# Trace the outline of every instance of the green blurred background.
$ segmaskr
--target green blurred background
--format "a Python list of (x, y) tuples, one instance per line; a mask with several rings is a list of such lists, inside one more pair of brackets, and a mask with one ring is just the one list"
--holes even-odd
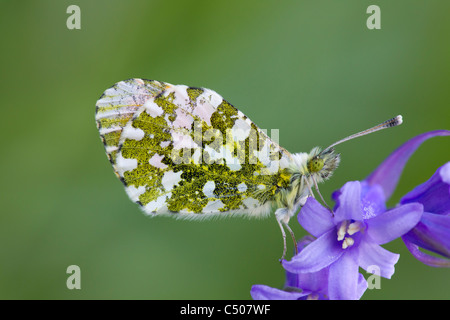
[[(450, 128), (450, 48), (449, 1), (268, 1), (179, 1), (0, 1), (2, 125), (3, 146), (0, 164), (2, 169), (0, 231), (0, 299), (249, 299), (252, 284), (265, 284), (281, 288), (284, 282), (284, 272), (278, 262), (282, 249), (281, 235), (274, 218), (259, 220), (237, 218), (197, 222), (147, 217), (129, 200), (106, 158), (94, 121), (95, 103), (104, 90), (120, 80), (137, 77), (214, 89), (264, 129), (280, 129), (280, 144), (292, 152), (308, 151), (316, 145), (325, 146), (345, 136), (402, 113), (405, 122), (402, 126), (349, 142), (338, 147), (343, 161), (332, 179), (320, 188), (326, 198), (346, 181), (363, 179), (394, 149), (409, 138), (429, 130)], [(382, 279), (381, 290), (367, 290), (364, 299), (450, 299), (449, 269), (436, 269), (423, 265), (411, 257), (400, 240), (384, 247), (401, 255), (392, 280)], [(425, 143), (411, 158), (391, 202), (392, 206), (408, 191), (431, 176), (438, 167), (450, 159), (450, 138), (436, 138)], [(366, 7), (375, 3), (381, 7), (381, 30), (368, 30)], [(66, 8), (72, 4), (81, 7), (81, 30), (68, 30)], [(81, 267), (81, 290), (68, 290), (66, 268), (74, 264)], [(294, 218), (291, 224), (298, 238), (304, 233)]]

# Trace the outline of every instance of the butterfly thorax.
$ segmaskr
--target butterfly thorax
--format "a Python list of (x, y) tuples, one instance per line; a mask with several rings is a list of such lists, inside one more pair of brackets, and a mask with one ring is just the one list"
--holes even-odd
[(287, 222), (299, 209), (305, 203), (308, 196), (312, 195), (312, 188), (318, 184), (328, 179), (339, 164), (341, 155), (334, 153), (334, 149), (326, 149), (322, 151), (320, 148), (316, 147), (309, 153), (300, 153), (292, 154), (288, 162), (281, 164), (281, 176), (285, 175), (289, 177), (289, 182), (286, 188), (280, 188), (279, 192), (275, 195), (274, 204), (277, 209), (275, 213), (278, 219)]

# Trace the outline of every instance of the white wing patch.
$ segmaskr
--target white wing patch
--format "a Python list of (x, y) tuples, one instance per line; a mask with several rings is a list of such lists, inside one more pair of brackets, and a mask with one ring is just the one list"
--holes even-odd
[(161, 181), (162, 185), (166, 191), (172, 190), (174, 186), (178, 184), (181, 180), (181, 176), (182, 172), (181, 171), (177, 172), (174, 172), (171, 170), (169, 171), (164, 172), (164, 174)]

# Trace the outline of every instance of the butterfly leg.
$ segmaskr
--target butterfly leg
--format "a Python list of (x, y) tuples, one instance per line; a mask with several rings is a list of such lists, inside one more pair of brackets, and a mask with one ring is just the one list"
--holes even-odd
[[(295, 254), (299, 253), (298, 252), (297, 242), (294, 233), (287, 223), (289, 222), (284, 220), (286, 219), (281, 219), (281, 215), (276, 215), (276, 219), (282, 233), (283, 241), (283, 253), (281, 259), (280, 257), (280, 262), (284, 259), (287, 251), (286, 238), (286, 234), (284, 228), (286, 228), (289, 232), (293, 241), (295, 249)], [(282, 209), (280, 210), (284, 210), (286, 209)]]
[(303, 174), (302, 178), (304, 185), (305, 183), (307, 187), (309, 192), (309, 195), (313, 197), (314, 199), (314, 194), (308, 181), (306, 177)]
[[(329, 207), (321, 194), (319, 190), (317, 182), (313, 175), (311, 178), (314, 184), (315, 189), (320, 198), (324, 205), (331, 213), (334, 216), (333, 210)], [(310, 196), (314, 197), (314, 194), (310, 185), (307, 178), (304, 175), (302, 178), (308, 189)]]
[(333, 216), (334, 216), (334, 212), (333, 211), (327, 204), (320, 192), (319, 189), (316, 179), (315, 180), (313, 175), (312, 178), (312, 179), (314, 183), (315, 189), (323, 203), (326, 208), (330, 211)]
[(281, 231), (283, 240), (283, 251), (282, 256), (279, 260), (280, 264), (285, 257), (286, 253), (286, 234), (281, 221), (277, 216), (276, 219)]
[(290, 227), (289, 227), (288, 223), (283, 221), (282, 224), (283, 222), (283, 224), (287, 229), (291, 235), (292, 240), (294, 244), (295, 251), (295, 255), (298, 254), (298, 248), (296, 239), (294, 233)]

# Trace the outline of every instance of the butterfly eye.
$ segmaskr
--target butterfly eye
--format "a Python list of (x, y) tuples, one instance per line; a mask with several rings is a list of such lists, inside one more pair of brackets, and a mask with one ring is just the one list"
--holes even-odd
[(318, 172), (323, 168), (324, 164), (324, 160), (321, 158), (317, 156), (314, 156), (309, 162), (308, 160), (307, 166), (310, 173), (313, 173)]

